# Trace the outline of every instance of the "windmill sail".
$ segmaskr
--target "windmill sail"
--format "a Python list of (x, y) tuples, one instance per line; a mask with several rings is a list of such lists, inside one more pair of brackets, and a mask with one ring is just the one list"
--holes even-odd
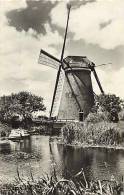
[(61, 98), (62, 90), (63, 89), (64, 77), (65, 75), (63, 70), (62, 67), (61, 68), (60, 65), (61, 65), (60, 61), (56, 58), (50, 54), (43, 50), (41, 50), (40, 53), (38, 61), (38, 63), (43, 65), (51, 67), (58, 70), (59, 68), (60, 67), (60, 74), (58, 80), (58, 84), (56, 90), (55, 98), (54, 99), (53, 106), (52, 110), (51, 117), (53, 117), (57, 116), (60, 102)]
[(60, 104), (62, 93), (64, 82), (65, 74), (62, 68), (61, 67), (59, 78), (57, 87), (55, 96), (52, 109), (51, 116), (52, 117), (54, 117), (58, 115), (58, 112)]
[(67, 20), (66, 27), (64, 36), (64, 40), (62, 50), (60, 64), (57, 75), (56, 80), (55, 87), (53, 95), (52, 103), (51, 107), (50, 116), (51, 118), (53, 111), (53, 107), (56, 107), (52, 105), (55, 105), (55, 101), (57, 90), (59, 84), (61, 79), (60, 76), (61, 71), (63, 67), (63, 60), (65, 47), (67, 34), (69, 19), (71, 6), (69, 5), (67, 6), (68, 12)]
[(38, 61), (38, 63), (43, 65), (51, 67), (58, 70), (60, 65), (60, 61), (56, 58), (50, 54), (43, 50), (41, 50), (40, 53)]

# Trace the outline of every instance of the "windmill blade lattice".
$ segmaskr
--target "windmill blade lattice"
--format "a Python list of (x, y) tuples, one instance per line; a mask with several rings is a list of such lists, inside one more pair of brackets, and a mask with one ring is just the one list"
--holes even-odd
[(61, 99), (62, 93), (64, 82), (65, 74), (62, 68), (61, 69), (58, 83), (55, 97), (52, 111), (51, 116), (52, 117), (57, 116), (60, 103)]
[(51, 67), (58, 70), (60, 65), (60, 61), (56, 58), (45, 51), (43, 50), (41, 50), (40, 53), (38, 61), (38, 63), (43, 65)]
[[(61, 66), (61, 68), (59, 78), (57, 87), (54, 101), (51, 115), (53, 117), (57, 115), (60, 103), (62, 93), (64, 81), (65, 74), (62, 68)], [(61, 64), (61, 62), (55, 57), (43, 50), (41, 50), (40, 53), (38, 61), (38, 63), (43, 65), (51, 67), (58, 70)]]

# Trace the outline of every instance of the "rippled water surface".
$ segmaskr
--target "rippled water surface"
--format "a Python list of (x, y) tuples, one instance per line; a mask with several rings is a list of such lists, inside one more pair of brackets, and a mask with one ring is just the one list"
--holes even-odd
[[(83, 167), (86, 175), (89, 180), (96, 178), (103, 179), (103, 178), (107, 179), (110, 175), (114, 175), (118, 177), (124, 176), (124, 151), (122, 150), (107, 149), (99, 148), (76, 148), (68, 146), (64, 146), (56, 143), (58, 142), (54, 138), (51, 144), (49, 142), (49, 136), (34, 135), (29, 138), (19, 142), (13, 142), (11, 141), (0, 143), (0, 181), (5, 182), (10, 181), (17, 177), (17, 166), (19, 167), (20, 175), (30, 177), (30, 173), (31, 171), (36, 178), (41, 176), (46, 173), (50, 174), (55, 166), (58, 176), (64, 175), (68, 176), (70, 174), (74, 174), (78, 172)], [(6, 158), (13, 154), (17, 153), (17, 151), (23, 151), (21, 152), (31, 153), (39, 156), (39, 159), (32, 159), (24, 161), (18, 161), (11, 159)]]

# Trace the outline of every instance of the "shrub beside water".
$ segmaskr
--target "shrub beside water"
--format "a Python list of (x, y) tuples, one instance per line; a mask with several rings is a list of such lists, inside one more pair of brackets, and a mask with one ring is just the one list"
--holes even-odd
[(69, 144), (81, 144), (100, 145), (111, 145), (115, 146), (118, 145), (123, 145), (124, 141), (124, 133), (119, 130), (121, 129), (118, 128), (116, 123), (111, 123), (107, 121), (107, 116), (105, 121), (101, 119), (106, 117), (102, 115), (101, 116), (98, 121), (98, 116), (94, 114), (95, 117), (91, 116), (84, 121), (84, 123), (74, 122), (67, 123), (62, 129), (61, 131), (62, 133), (62, 139), (64, 143)]

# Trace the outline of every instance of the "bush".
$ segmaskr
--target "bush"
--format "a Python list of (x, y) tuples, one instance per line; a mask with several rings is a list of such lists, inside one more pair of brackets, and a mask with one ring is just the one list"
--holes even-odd
[(3, 135), (8, 136), (11, 130), (11, 127), (10, 127), (6, 124), (0, 122), (0, 137), (5, 136)]
[(104, 112), (92, 113), (93, 112), (89, 113), (89, 114), (85, 120), (85, 122), (97, 123), (98, 122), (105, 121), (109, 121), (109, 113), (108, 112)]

